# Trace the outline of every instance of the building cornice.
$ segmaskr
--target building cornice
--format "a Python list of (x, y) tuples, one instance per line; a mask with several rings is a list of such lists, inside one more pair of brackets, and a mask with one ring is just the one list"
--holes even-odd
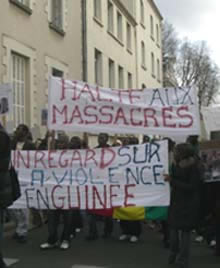
[(158, 15), (161, 20), (163, 20), (163, 17), (158, 8), (154, 1), (155, 0), (148, 0), (148, 1), (151, 6), (155, 11)]

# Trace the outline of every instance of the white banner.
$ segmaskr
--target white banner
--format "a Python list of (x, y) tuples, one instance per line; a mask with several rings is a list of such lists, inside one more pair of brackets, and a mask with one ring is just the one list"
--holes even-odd
[(12, 93), (11, 86), (8, 84), (4, 84), (0, 85), (0, 115), (5, 115), (12, 112)]
[(70, 209), (74, 208), (85, 209), (104, 209), (116, 207), (139, 206), (164, 206), (169, 205), (170, 199), (169, 184), (164, 182), (164, 174), (168, 172), (168, 150), (166, 141), (139, 145), (120, 147), (113, 147), (98, 149), (76, 150), (52, 151), (13, 151), (13, 163), (18, 172), (22, 191), (22, 197), (12, 206), (15, 208), (59, 209)]
[(169, 135), (198, 135), (200, 132), (200, 124), (197, 101), (196, 93), (193, 88), (171, 88), (135, 90), (123, 90), (117, 89), (101, 88), (78, 81), (64, 80), (59, 78), (51, 77), (49, 85), (49, 98), (48, 125), (50, 129), (83, 132), (99, 133), (103, 132), (114, 133), (150, 134)]

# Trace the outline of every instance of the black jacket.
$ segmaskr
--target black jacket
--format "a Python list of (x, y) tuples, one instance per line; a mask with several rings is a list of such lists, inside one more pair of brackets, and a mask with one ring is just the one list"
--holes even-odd
[(199, 218), (200, 196), (200, 187), (201, 181), (199, 177), (199, 170), (196, 161), (193, 159), (189, 159), (181, 161), (179, 165), (173, 165), (171, 174), (172, 178), (171, 185), (171, 202), (169, 214), (169, 220), (171, 228), (176, 229), (182, 230), (189, 231), (196, 227), (198, 223)]
[[(35, 143), (30, 142), (32, 141), (26, 140), (24, 143), (22, 150), (27, 151), (35, 150), (36, 148), (34, 144)], [(16, 140), (13, 140), (11, 144), (11, 148), (12, 150), (16, 150), (17, 142)]]
[(12, 192), (12, 188), (10, 176), (9, 172), (9, 168), (11, 155), (10, 142), (10, 138), (8, 134), (2, 129), (0, 129), (0, 209), (5, 208), (9, 206), (13, 203)]

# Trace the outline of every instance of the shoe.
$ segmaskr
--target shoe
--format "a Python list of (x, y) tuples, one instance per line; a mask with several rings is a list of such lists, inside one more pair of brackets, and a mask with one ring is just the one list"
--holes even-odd
[(202, 243), (204, 240), (203, 236), (198, 236), (195, 238), (195, 242), (200, 243)]
[(124, 234), (122, 234), (119, 238), (120, 241), (124, 241), (128, 239), (128, 235)]
[(53, 249), (53, 248), (57, 247), (57, 243), (51, 244), (47, 242), (45, 243), (40, 245), (40, 248), (43, 250), (49, 249)]
[(98, 235), (96, 234), (91, 234), (87, 236), (86, 239), (88, 241), (93, 241), (98, 239)]
[(135, 243), (138, 242), (138, 237), (134, 236), (131, 236), (130, 241), (131, 243)]
[(19, 243), (23, 244), (27, 242), (27, 237), (25, 236), (20, 236), (18, 235), (17, 239), (16, 239), (18, 243)]
[(213, 240), (209, 243), (209, 245), (211, 248), (215, 248), (216, 244), (216, 242), (217, 241)]
[(71, 234), (70, 237), (70, 239), (75, 239), (76, 238), (76, 234)]
[(172, 253), (172, 255), (171, 253), (168, 259), (168, 264), (172, 265), (173, 264), (176, 262), (177, 255)]
[(65, 250), (69, 249), (70, 248), (70, 244), (69, 241), (65, 240), (63, 240), (60, 246), (60, 249)]

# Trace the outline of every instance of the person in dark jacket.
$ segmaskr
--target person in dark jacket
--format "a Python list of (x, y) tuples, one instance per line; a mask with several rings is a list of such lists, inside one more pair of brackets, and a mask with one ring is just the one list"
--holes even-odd
[[(17, 242), (21, 243), (25, 243), (27, 239), (29, 220), (28, 209), (13, 209), (13, 213), (16, 225), (16, 230), (13, 236), (13, 237)], [(26, 151), (31, 150), (35, 150), (35, 146), (33, 142), (30, 141), (30, 132), (28, 126), (24, 125), (25, 124), (20, 124), (16, 129), (14, 137), (11, 143), (11, 149), (14, 150), (22, 150)]]
[[(10, 145), (10, 139), (9, 135), (8, 135), (0, 124), (0, 268), (5, 268), (6, 266), (3, 259), (2, 252), (2, 248), (3, 228), (3, 220), (4, 216), (3, 214), (4, 210), (11, 201), (11, 192), (7, 190), (9, 186), (11, 190), (11, 185), (7, 185), (6, 181), (4, 179), (9, 168), (10, 162), (10, 156), (11, 152)], [(10, 196), (7, 196), (9, 192)]]
[[(139, 220), (120, 220), (120, 226), (122, 234), (120, 235), (119, 240), (122, 241), (129, 239), (130, 243), (134, 243), (138, 242), (140, 236), (142, 231), (141, 221)], [(139, 141), (137, 137), (130, 137), (129, 140), (129, 145), (134, 145), (139, 143)]]
[[(83, 220), (80, 209), (76, 209), (72, 210), (72, 222), (71, 227), (72, 225), (71, 237), (75, 237), (77, 232), (80, 232), (83, 227)], [(68, 149), (73, 150), (81, 149), (82, 145), (82, 140), (77, 136), (73, 136), (70, 141), (68, 148)]]
[[(48, 211), (48, 241), (40, 245), (40, 248), (43, 250), (52, 249), (57, 247), (58, 245), (61, 250), (66, 250), (70, 248), (70, 241), (72, 218), (72, 210), (52, 209)], [(56, 142), (56, 146), (55, 149), (60, 150), (64, 150), (68, 149), (68, 145), (69, 141), (68, 136), (65, 134), (61, 134)], [(58, 229), (60, 222), (60, 218), (62, 217), (63, 219), (63, 231), (59, 242), (58, 233)]]
[(171, 169), (171, 176), (165, 180), (170, 180), (171, 188), (171, 201), (169, 214), (170, 234), (170, 247), (171, 253), (169, 259), (169, 264), (177, 263), (179, 268), (189, 268), (190, 242), (190, 235), (192, 230), (197, 226), (199, 217), (200, 195), (199, 191), (201, 182), (199, 176), (199, 171), (196, 160), (194, 152), (189, 144), (184, 143), (176, 146), (174, 153), (174, 163)]
[[(86, 240), (91, 241), (95, 240), (98, 238), (97, 221), (99, 219), (103, 219), (104, 223), (104, 231), (102, 237), (105, 239), (111, 236), (113, 229), (113, 222), (112, 217), (107, 215), (110, 210), (111, 212), (110, 214), (112, 214), (112, 212), (111, 209), (107, 210), (96, 210), (91, 213), (89, 213), (89, 233), (86, 237)], [(110, 147), (109, 143), (108, 145), (109, 135), (106, 133), (100, 133), (98, 136), (98, 146), (94, 148), (105, 148)]]

